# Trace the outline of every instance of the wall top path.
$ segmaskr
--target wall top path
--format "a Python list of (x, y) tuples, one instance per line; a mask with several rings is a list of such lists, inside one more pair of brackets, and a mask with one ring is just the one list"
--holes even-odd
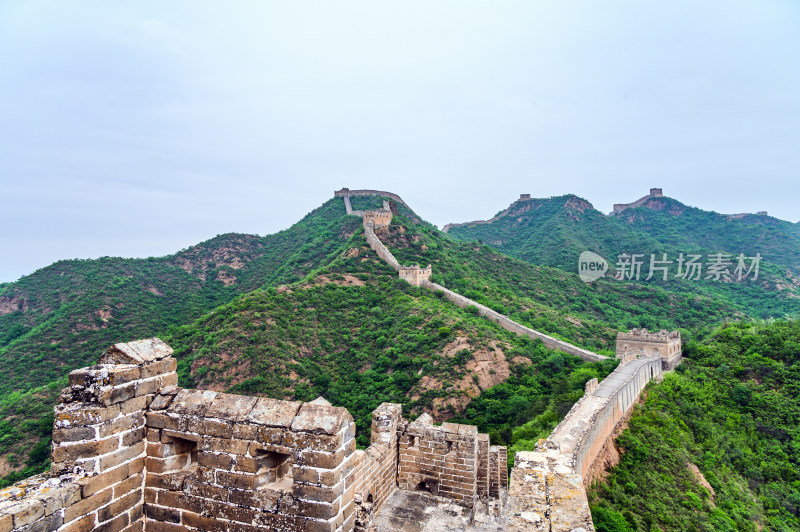
[(408, 207), (407, 203), (398, 195), (387, 191), (363, 189), (352, 190), (346, 187), (334, 192), (334, 196), (341, 196), (345, 197), (350, 196), (371, 196), (388, 197), (405, 206)]
[(661, 361), (656, 357), (642, 357), (620, 366), (600, 383), (591, 393), (587, 394), (575, 404), (565, 418), (554, 430), (548, 439), (558, 444), (563, 455), (571, 455), (579, 443), (595, 413), (602, 409), (608, 399), (624, 387), (636, 374), (641, 367), (654, 361)]

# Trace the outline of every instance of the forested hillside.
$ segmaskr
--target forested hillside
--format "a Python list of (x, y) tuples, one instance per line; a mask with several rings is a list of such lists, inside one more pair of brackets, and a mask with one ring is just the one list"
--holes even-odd
[[(485, 243), (500, 251), (530, 263), (553, 266), (572, 273), (578, 271), (578, 258), (583, 251), (592, 251), (605, 257), (613, 271), (621, 253), (644, 255), (640, 278), (623, 282), (660, 286), (674, 293), (700, 293), (724, 301), (746, 314), (757, 318), (779, 317), (797, 312), (800, 295), (800, 226), (763, 215), (732, 217), (690, 207), (667, 197), (651, 198), (640, 207), (627, 209), (618, 215), (607, 216), (593, 208), (589, 202), (573, 195), (546, 199), (521, 200), (513, 203), (506, 214), (492, 223), (474, 223), (452, 227), (448, 233), (453, 239)], [(678, 271), (677, 260), (680, 255), (700, 254), (705, 260), (713, 253), (730, 253), (732, 264), (728, 269), (733, 275), (739, 253), (750, 259), (758, 253), (763, 257), (757, 281), (752, 273), (740, 283), (734, 274), (731, 282), (706, 279), (708, 271), (703, 269), (700, 280), (676, 278)], [(648, 281), (650, 254), (672, 261), (667, 282), (659, 271)]]
[(316, 268), (330, 261), (342, 245), (359, 226), (359, 219), (342, 215), (340, 201), (331, 200), (285, 231), (264, 237), (236, 234), (221, 235), (168, 257), (141, 259), (104, 258), (96, 260), (61, 261), (12, 283), (0, 286), (0, 300), (7, 303), (0, 311), (0, 392), (23, 390), (48, 383), (65, 375), (69, 370), (93, 363), (104, 348), (112, 343), (163, 334), (171, 327), (182, 325), (241, 294), (262, 286), (270, 286), (297, 281)]
[(258, 287), (296, 282), (318, 267), (337, 257), (341, 247), (360, 226), (360, 219), (343, 215), (341, 200), (332, 199), (286, 230), (266, 237), (236, 234), (222, 235), (167, 257), (142, 259), (103, 258), (96, 260), (61, 261), (12, 283), (0, 284), (0, 470), (1, 486), (44, 470), (49, 464), (49, 438), (52, 428), (52, 409), (71, 369), (93, 364), (109, 344), (154, 336), (165, 336), (169, 330), (190, 322), (212, 309)]
[[(356, 419), (359, 445), (367, 442), (371, 410), (384, 401), (400, 402), (410, 416), (428, 410), (439, 420), (454, 419), (478, 425), (497, 444), (509, 444), (511, 452), (531, 449), (538, 438), (546, 436), (582, 394), (586, 380), (604, 376), (615, 367), (615, 360), (590, 364), (513, 334), (480, 317), (473, 308), (461, 309), (436, 294), (406, 284), (366, 244), (360, 218), (345, 215), (342, 198), (333, 198), (287, 230), (272, 236), (224, 235), (165, 258), (62, 261), (1, 288), (0, 315), (0, 443), (2, 483), (9, 483), (47, 467), (50, 424), (48, 414), (69, 369), (91, 364), (109, 343), (160, 335), (176, 349), (181, 385), (307, 401), (321, 395), (336, 405), (348, 408)], [(681, 329), (689, 339), (695, 330), (733, 318), (761, 313), (711, 290), (667, 290), (655, 284), (629, 284), (606, 279), (587, 285), (572, 271), (534, 264), (499, 253), (487, 243), (457, 241), (440, 232), (402, 204), (391, 202), (394, 218), (390, 227), (377, 230), (381, 239), (403, 264), (433, 265), (434, 280), (521, 323), (592, 350), (613, 356), (615, 332), (635, 327)], [(382, 198), (355, 197), (353, 209), (377, 208)], [(640, 231), (642, 242), (655, 241)]]
[[(176, 349), (182, 385), (306, 400), (322, 395), (335, 404), (347, 407), (357, 418), (360, 442), (365, 443), (372, 409), (384, 401), (398, 401), (412, 414), (427, 410), (440, 420), (455, 416), (490, 433), (495, 443), (530, 449), (538, 437), (547, 434), (583, 393), (582, 385), (591, 377), (605, 375), (616, 363), (586, 364), (573, 357), (547, 350), (540, 344), (516, 336), (426, 290), (410, 287), (369, 248), (359, 227), (336, 260), (297, 284), (253, 292), (217, 309), (166, 339)], [(397, 204), (391, 226), (376, 231), (402, 264), (432, 264), (437, 280), (476, 300), (543, 331), (613, 356), (613, 343), (617, 330), (640, 326), (691, 327), (721, 320), (733, 311), (707, 298), (670, 294), (656, 288), (632, 288), (603, 281), (591, 289), (574, 276), (553, 268), (537, 267), (500, 254), (486, 246), (454, 242)], [(363, 202), (353, 208), (375, 207)]]
[(696, 530), (701, 531), (800, 530), (800, 456), (797, 445), (800, 435), (800, 320), (770, 322), (739, 322), (720, 327), (702, 339), (686, 344), (683, 364), (659, 384), (648, 389), (646, 400), (632, 415), (628, 428), (618, 440), (622, 460), (602, 483), (595, 485), (590, 493), (593, 517), (599, 532), (615, 532), (661, 530), (677, 531)]

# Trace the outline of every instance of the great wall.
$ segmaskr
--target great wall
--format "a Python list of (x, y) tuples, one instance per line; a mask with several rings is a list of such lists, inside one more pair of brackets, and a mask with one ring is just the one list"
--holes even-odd
[[(448, 423), (435, 426), (427, 413), (410, 423), (401, 417), (401, 405), (384, 403), (373, 412), (369, 448), (355, 449), (355, 425), (350, 413), (321, 399), (306, 403), (179, 388), (172, 349), (156, 338), (111, 346), (95, 366), (73, 371), (55, 409), (51, 470), (0, 491), (0, 531), (243, 531), (425, 531), (430, 530), (580, 532), (594, 529), (584, 488), (604, 469), (603, 454), (647, 383), (681, 363), (681, 341), (678, 332), (634, 330), (617, 336), (618, 367), (602, 382), (588, 381), (585, 393), (546, 440), (540, 440), (536, 451), (516, 453), (509, 480), (505, 447), (490, 445), (489, 437), (473, 426)], [(353, 211), (350, 196), (375, 195), (403, 203), (396, 195), (378, 191), (342, 191), (335, 192), (344, 198), (347, 213), (363, 217), (366, 242), (410, 284), (439, 292), (460, 307), (474, 305), (482, 316), (517, 334), (542, 340), (547, 346), (593, 361), (605, 358), (529, 328), (430, 281), (432, 269), (400, 265), (376, 234), (392, 222), (390, 205), (374, 211)]]

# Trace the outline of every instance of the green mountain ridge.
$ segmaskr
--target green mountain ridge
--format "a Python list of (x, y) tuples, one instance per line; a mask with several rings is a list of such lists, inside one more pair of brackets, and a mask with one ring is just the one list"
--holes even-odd
[(800, 320), (768, 322), (741, 322), (719, 327), (686, 345), (683, 364), (660, 384), (648, 388), (644, 402), (633, 411), (628, 428), (616, 442), (621, 451), (620, 463), (611, 469), (605, 481), (594, 485), (588, 495), (597, 532), (670, 531), (743, 531), (800, 529), (800, 472), (797, 443), (800, 432), (800, 378)]
[[(361, 218), (345, 215), (342, 198), (332, 198), (286, 231), (266, 236), (226, 234), (164, 258), (63, 261), (0, 288), (0, 421), (0, 468), (4, 485), (47, 468), (49, 433), (47, 415), (70, 368), (88, 365), (111, 343), (158, 335), (175, 348), (181, 385), (308, 401), (320, 395), (351, 412), (357, 421), (359, 445), (366, 445), (372, 408), (384, 401), (403, 403), (406, 416), (428, 411), (440, 420), (450, 419), (477, 425), (495, 444), (508, 445), (511, 452), (532, 449), (539, 438), (546, 436), (582, 394), (586, 380), (607, 376), (617, 362), (588, 363), (513, 334), (434, 293), (405, 284), (366, 244)], [(796, 308), (790, 276), (780, 278), (789, 286), (780, 290), (773, 284), (654, 283), (617, 281), (609, 276), (591, 283), (583, 283), (570, 263), (574, 246), (609, 254), (620, 243), (672, 253), (696, 240), (716, 245), (713, 236), (660, 237), (674, 229), (671, 216), (708, 217), (709, 229), (720, 219), (664, 199), (660, 211), (647, 206), (622, 212), (632, 219), (602, 215), (583, 199), (572, 196), (515, 202), (497, 222), (474, 225), (496, 240), (443, 234), (406, 206), (390, 200), (392, 224), (375, 232), (402, 264), (433, 265), (432, 280), (539, 331), (613, 357), (615, 334), (631, 328), (678, 329), (693, 347), (711, 326), (735, 319), (781, 316)], [(598, 521), (639, 527), (643, 510), (639, 502), (620, 501), (612, 483), (610, 492), (592, 495)], [(744, 242), (761, 235), (790, 262), (793, 248), (785, 226), (777, 223), (774, 235), (754, 228)], [(383, 197), (353, 197), (354, 210), (379, 208)], [(733, 500), (761, 492), (749, 486), (734, 493)], [(686, 493), (678, 500), (690, 509), (696, 500)], [(764, 270), (770, 274), (788, 266), (769, 263)], [(680, 460), (680, 450), (668, 459)]]
[[(605, 215), (577, 196), (568, 195), (546, 199), (519, 200), (511, 204), (505, 215), (490, 223), (471, 223), (450, 227), (447, 234), (454, 240), (483, 242), (502, 252), (531, 263), (552, 266), (570, 272), (577, 272), (579, 255), (584, 251), (592, 251), (606, 258), (612, 271), (605, 278), (612, 277), (618, 268), (618, 257), (624, 253), (641, 255), (641, 275), (637, 282), (660, 286), (674, 292), (705, 294), (725, 301), (749, 315), (764, 318), (796, 314), (800, 306), (800, 234), (794, 224), (761, 215), (753, 215), (739, 219), (687, 206), (671, 198), (649, 198), (642, 206), (627, 209), (616, 215)], [(700, 280), (676, 278), (678, 257), (698, 253), (706, 262), (712, 254), (729, 253), (731, 282), (706, 279), (708, 271), (704, 269)], [(758, 280), (753, 272), (740, 282), (736, 282), (735, 268), (739, 253), (745, 254), (745, 266), (750, 266), (756, 253), (762, 254)], [(659, 261), (665, 253), (671, 262), (668, 280), (664, 282), (659, 271), (650, 282), (647, 278), (651, 254)]]
[(341, 217), (331, 204), (315, 210), (289, 229), (266, 237), (236, 234), (221, 235), (168, 257), (141, 259), (102, 258), (95, 260), (60, 261), (0, 288), (0, 297), (8, 304), (0, 319), (0, 393), (42, 385), (66, 374), (69, 370), (92, 364), (107, 345), (165, 333), (172, 327), (179, 326), (240, 295), (259, 287), (295, 282), (327, 261), (329, 257), (359, 226), (358, 219)]

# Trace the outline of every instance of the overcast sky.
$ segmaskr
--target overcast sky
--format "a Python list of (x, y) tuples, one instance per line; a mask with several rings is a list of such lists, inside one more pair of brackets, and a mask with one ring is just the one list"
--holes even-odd
[(574, 192), (607, 213), (615, 202), (633, 201), (655, 186), (682, 202), (724, 213), (763, 211), (797, 223), (800, 215), (800, 1), (554, 1), (239, 2), (0, 0), (0, 281), (10, 281), (61, 258), (164, 255), (224, 232), (271, 233), (289, 226), (343, 187), (384, 189), (398, 193), (424, 218), (438, 225), (490, 217), (524, 192), (540, 198)]

